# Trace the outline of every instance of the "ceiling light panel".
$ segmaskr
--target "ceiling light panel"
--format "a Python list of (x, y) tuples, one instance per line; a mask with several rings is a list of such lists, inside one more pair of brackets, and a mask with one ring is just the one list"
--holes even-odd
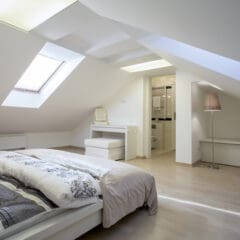
[(20, 0), (5, 0), (0, 2), (0, 21), (21, 29), (27, 31), (29, 31), (36, 27), (67, 7), (78, 0)]
[(168, 67), (173, 65), (171, 64), (165, 60), (164, 59), (160, 59), (160, 60), (151, 61), (138, 64), (128, 66), (124, 67), (121, 68), (121, 69), (131, 73), (135, 72), (139, 72), (144, 71), (156, 69)]

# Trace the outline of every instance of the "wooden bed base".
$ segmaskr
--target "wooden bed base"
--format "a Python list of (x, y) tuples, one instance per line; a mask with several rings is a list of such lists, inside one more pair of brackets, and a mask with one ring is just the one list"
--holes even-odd
[(67, 213), (62, 213), (47, 220), (37, 224), (21, 232), (11, 236), (12, 237), (5, 238), (5, 240), (73, 240), (82, 235), (93, 228), (102, 223), (102, 209), (103, 205), (101, 200), (95, 204), (93, 204), (80, 209), (76, 209), (68, 210)]

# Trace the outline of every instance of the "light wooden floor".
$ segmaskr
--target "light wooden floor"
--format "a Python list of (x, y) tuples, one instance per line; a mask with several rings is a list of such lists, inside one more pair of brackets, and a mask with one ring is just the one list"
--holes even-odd
[(211, 169), (204, 167), (200, 167), (199, 165), (192, 167), (181, 164), (175, 164), (175, 153), (172, 152), (164, 154), (160, 154), (154, 151), (151, 159), (136, 159), (128, 161), (129, 163), (142, 168), (154, 175), (156, 182), (159, 195), (160, 194), (201, 203), (210, 205), (212, 206), (226, 209), (240, 212), (240, 168), (221, 165), (219, 170)]
[[(148, 216), (146, 211), (142, 209), (135, 212), (122, 220), (110, 229), (104, 229), (100, 226), (81, 237), (82, 240), (88, 239), (93, 240), (118, 240), (122, 239), (131, 240), (140, 239), (157, 240), (173, 240), (177, 239), (192, 240), (209, 240), (214, 239), (235, 240), (240, 240), (240, 168), (225, 166), (221, 166), (220, 171), (198, 166), (192, 167), (176, 164), (174, 160), (174, 152), (163, 154), (154, 151), (151, 159), (136, 159), (128, 161), (128, 163), (142, 168), (154, 175), (159, 196), (159, 213), (155, 216)], [(83, 153), (82, 151), (74, 148), (66, 148), (65, 150)]]

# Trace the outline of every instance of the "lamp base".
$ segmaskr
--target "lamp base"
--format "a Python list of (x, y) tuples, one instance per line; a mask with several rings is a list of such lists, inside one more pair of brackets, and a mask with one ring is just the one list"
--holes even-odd
[(220, 169), (219, 165), (218, 165), (214, 163), (210, 163), (212, 164), (208, 164), (207, 167), (212, 169), (219, 170)]
[(205, 162), (200, 161), (197, 165), (196, 163), (196, 167), (211, 168), (212, 169), (219, 170), (220, 168), (220, 166), (219, 165), (215, 163)]

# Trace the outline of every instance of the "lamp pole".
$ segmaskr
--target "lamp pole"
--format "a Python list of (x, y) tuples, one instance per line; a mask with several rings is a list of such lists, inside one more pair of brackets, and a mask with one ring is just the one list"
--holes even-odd
[(209, 167), (213, 168), (214, 169), (219, 169), (219, 166), (214, 163), (215, 153), (214, 138), (214, 111), (211, 111), (211, 127), (212, 143), (212, 163)]
[(214, 143), (215, 145), (214, 132), (214, 112), (217, 111), (221, 111), (221, 105), (217, 94), (215, 93), (208, 93), (205, 98), (205, 103), (204, 110), (210, 112), (211, 112), (211, 121), (210, 125), (211, 131), (211, 139), (212, 159), (211, 164), (207, 165), (209, 167), (215, 169), (219, 169), (219, 167), (216, 163), (215, 165), (215, 148)]

